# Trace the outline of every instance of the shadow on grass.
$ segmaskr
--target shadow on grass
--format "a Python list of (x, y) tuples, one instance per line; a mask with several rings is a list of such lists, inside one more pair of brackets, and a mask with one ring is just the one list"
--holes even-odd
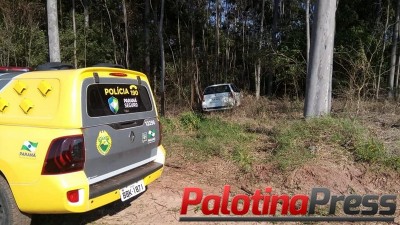
[(132, 202), (138, 198), (148, 190), (146, 188), (146, 191), (133, 198), (123, 202), (119, 200), (104, 206), (85, 213), (61, 214), (51, 214), (33, 215), (31, 225), (83, 225), (91, 223), (107, 215), (112, 216), (122, 211), (130, 206)]

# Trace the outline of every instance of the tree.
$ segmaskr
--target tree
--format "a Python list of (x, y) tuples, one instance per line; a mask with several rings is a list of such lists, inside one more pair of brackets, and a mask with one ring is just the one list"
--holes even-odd
[(89, 3), (88, 1), (90, 0), (83, 0), (82, 5), (83, 3), (84, 11), (84, 25), (87, 30), (89, 27)]
[(74, 42), (73, 56), (74, 60), (74, 65), (76, 69), (78, 67), (77, 58), (77, 37), (76, 26), (75, 11), (76, 9), (75, 4), (75, 0), (72, 0), (72, 16), (73, 26)]
[[(257, 101), (260, 97), (261, 75), (261, 59), (259, 55), (258, 58), (255, 67), (255, 87), (256, 97)], [(261, 24), (260, 33), (258, 50), (260, 55), (261, 52), (263, 40), (264, 26), (264, 16), (265, 0), (262, 1), (261, 20)]]
[(104, 0), (104, 5), (108, 15), (110, 26), (110, 31), (112, 38), (113, 43), (114, 57), (114, 63), (117, 64), (118, 64), (117, 53), (117, 45), (116, 40), (113, 29), (113, 26), (111, 14), (107, 4), (107, 0)]
[(307, 67), (308, 67), (310, 47), (310, 12), (309, 14), (310, 8), (310, 0), (306, 0), (306, 29), (307, 45), (307, 53), (306, 51)]
[(306, 118), (313, 117), (317, 117), (322, 115), (329, 114), (331, 107), (332, 71), (333, 67), (333, 53), (335, 26), (336, 0), (327, 1), (323, 0), (319, 0), (317, 4), (316, 15), (316, 19), (313, 25), (311, 44), (309, 69), (307, 73), (306, 92), (304, 115)]
[(126, 45), (125, 54), (125, 58), (126, 68), (128, 68), (130, 67), (129, 58), (129, 37), (128, 30), (129, 30), (127, 14), (126, 4), (125, 0), (122, 0), (123, 16), (125, 32), (125, 39)]
[(397, 44), (399, 33), (400, 12), (400, 0), (398, 0), (397, 3), (396, 16), (395, 23), (393, 28), (392, 45), (391, 53), (390, 70), (388, 82), (388, 98), (391, 99), (394, 97), (394, 80), (396, 68)]
[(165, 0), (161, 0), (160, 18), (158, 30), (158, 34), (160, 43), (160, 59), (161, 67), (160, 74), (160, 78), (161, 86), (160, 84), (161, 98), (161, 109), (160, 113), (163, 117), (165, 114), (165, 83), (164, 85), (165, 79), (165, 60), (163, 32), (164, 12), (164, 8)]
[(144, 23), (144, 31), (145, 47), (144, 45), (145, 51), (145, 60), (144, 71), (147, 76), (150, 76), (150, 36), (149, 32), (150, 32), (149, 26), (149, 22), (150, 18), (149, 19), (150, 11), (150, 0), (145, 0), (145, 4)]
[(219, 77), (220, 69), (219, 59), (220, 55), (220, 17), (220, 0), (216, 0), (216, 4), (215, 8), (216, 12), (215, 31), (216, 43), (216, 61), (215, 59), (216, 65), (216, 69), (215, 73), (217, 76), (215, 77)]
[(59, 62), (61, 61), (60, 50), (59, 35), (58, 24), (57, 1), (57, 0), (47, 0), (47, 10), (48, 28), (48, 32), (49, 56), (50, 62)]
[(83, 3), (84, 13), (84, 60), (85, 66), (86, 68), (87, 54), (87, 35), (89, 27), (89, 5), (88, 1), (90, 0), (83, 0), (82, 5)]

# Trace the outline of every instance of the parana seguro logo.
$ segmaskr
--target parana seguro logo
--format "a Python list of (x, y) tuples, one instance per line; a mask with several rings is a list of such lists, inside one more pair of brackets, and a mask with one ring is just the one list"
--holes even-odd
[(109, 107), (111, 111), (115, 114), (119, 111), (119, 103), (118, 99), (112, 96), (112, 98), (111, 96), (108, 100)]

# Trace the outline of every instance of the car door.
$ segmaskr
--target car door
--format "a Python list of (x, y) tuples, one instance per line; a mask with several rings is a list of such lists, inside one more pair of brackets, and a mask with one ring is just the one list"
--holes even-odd
[(110, 78), (104, 79), (99, 83), (93, 83), (90, 79), (85, 81), (83, 86), (84, 98), (83, 104), (86, 111), (83, 118), (84, 124), (83, 132), (85, 140), (86, 154), (85, 172), (88, 178), (90, 184), (98, 182), (125, 172), (150, 162), (154, 160), (156, 156), (158, 143), (160, 139), (160, 129), (149, 86), (142, 81), (140, 85), (136, 79), (130, 79)]

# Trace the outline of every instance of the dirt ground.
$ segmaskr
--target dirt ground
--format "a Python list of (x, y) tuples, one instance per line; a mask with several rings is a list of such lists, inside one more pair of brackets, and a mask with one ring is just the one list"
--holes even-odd
[[(179, 222), (183, 191), (185, 187), (197, 187), (203, 189), (204, 195), (212, 194), (221, 195), (224, 185), (231, 185), (231, 197), (238, 194), (249, 194), (256, 189), (273, 188), (273, 194), (288, 194), (292, 196), (296, 194), (309, 195), (312, 187), (327, 187), (333, 194), (342, 195), (357, 194), (361, 195), (370, 194), (380, 195), (385, 194), (397, 194), (397, 206), (394, 224), (400, 224), (400, 201), (399, 197), (400, 189), (400, 173), (393, 171), (379, 171), (365, 164), (357, 163), (348, 159), (352, 157), (345, 153), (336, 151), (328, 145), (319, 144), (315, 146), (316, 157), (302, 166), (288, 173), (282, 174), (272, 166), (264, 164), (253, 165), (252, 172), (247, 174), (241, 173), (237, 167), (229, 162), (220, 158), (212, 158), (206, 162), (188, 162), (176, 155), (168, 155), (165, 169), (160, 179), (151, 184), (146, 192), (136, 199), (126, 203), (117, 202), (84, 214), (62, 215), (34, 215), (32, 225), (41, 225), (46, 224), (53, 225), (77, 225), (81, 224), (98, 225), (158, 224), (243, 224), (238, 222), (234, 223), (196, 222)], [(364, 116), (365, 125), (381, 136), (387, 147), (395, 152), (399, 152), (400, 146), (400, 114), (396, 111), (384, 111), (387, 113), (369, 113)], [(203, 216), (200, 207), (191, 206), (188, 210), (188, 216)], [(265, 145), (270, 145), (266, 142), (268, 134), (260, 134), (258, 140), (260, 149)], [(275, 224), (264, 222), (246, 222), (245, 224)], [(387, 223), (369, 222), (356, 224), (389, 224)], [(344, 224), (323, 222), (318, 224)], [(303, 223), (282, 223), (277, 224), (305, 224)]]
[[(224, 185), (229, 184), (231, 188), (231, 196), (238, 194), (244, 194), (248, 191), (269, 186), (273, 188), (273, 193), (283, 194), (287, 193), (291, 195), (298, 194), (309, 194), (312, 187), (318, 186), (329, 188), (333, 193), (348, 195), (350, 188), (353, 193), (367, 194), (399, 194), (400, 188), (400, 180), (398, 174), (387, 173), (385, 177), (377, 177), (368, 175), (367, 169), (353, 165), (345, 167), (328, 163), (311, 163), (292, 172), (292, 174), (284, 179), (271, 179), (266, 183), (260, 182), (246, 183), (245, 178), (236, 177), (230, 170), (230, 165), (225, 165), (222, 160), (216, 159), (205, 163), (201, 163), (182, 165), (170, 164), (168, 163), (161, 178), (150, 185), (147, 191), (138, 198), (128, 203), (117, 202), (88, 213), (68, 215), (42, 215), (33, 217), (33, 225), (45, 224), (64, 225), (70, 224), (111, 225), (146, 224), (244, 224), (238, 222), (233, 223), (221, 222), (179, 222), (182, 197), (184, 187), (198, 187), (203, 189), (204, 195), (209, 194), (221, 195)], [(198, 207), (189, 207), (187, 216), (203, 216)], [(399, 210), (397, 208), (395, 223), (391, 224), (400, 224)], [(274, 224), (265, 222), (247, 222), (245, 224)], [(361, 224), (388, 224), (386, 223), (370, 222)], [(279, 224), (304, 224), (302, 223), (286, 223), (282, 222)], [(269, 176), (274, 176), (274, 174), (264, 170)], [(320, 224), (344, 224), (342, 223), (325, 223)], [(396, 205), (400, 205), (399, 198)]]

